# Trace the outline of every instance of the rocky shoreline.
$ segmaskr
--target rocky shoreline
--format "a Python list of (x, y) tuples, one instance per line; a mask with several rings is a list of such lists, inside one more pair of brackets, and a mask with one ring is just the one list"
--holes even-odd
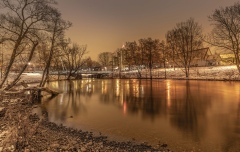
[(126, 142), (113, 141), (109, 140), (106, 136), (96, 136), (91, 132), (87, 132), (80, 130), (78, 130), (53, 123), (48, 121), (48, 117), (46, 112), (43, 112), (43, 116), (39, 116), (32, 112), (33, 104), (26, 99), (20, 99), (16, 99), (4, 100), (0, 101), (0, 151), (23, 151), (27, 152), (32, 151), (76, 151), (80, 152), (91, 151), (103, 151), (101, 152), (110, 151), (117, 151), (121, 152), (128, 151), (144, 151), (148, 152), (155, 151), (171, 151), (167, 148), (167, 144), (161, 144), (155, 147), (153, 147), (145, 143), (136, 143), (132, 141)]

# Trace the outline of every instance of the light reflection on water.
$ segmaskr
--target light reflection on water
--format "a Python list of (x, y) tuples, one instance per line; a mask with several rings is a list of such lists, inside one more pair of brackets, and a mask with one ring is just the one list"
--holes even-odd
[(140, 142), (144, 141), (154, 145), (161, 143), (167, 143), (170, 149), (177, 151), (189, 150), (216, 151), (225, 151), (240, 150), (240, 83), (236, 82), (221, 82), (172, 80), (135, 80), (126, 79), (122, 80), (116, 79), (105, 80), (93, 79), (85, 79), (77, 81), (63, 81), (50, 83), (49, 87), (63, 91), (63, 93), (54, 98), (44, 98), (42, 103), (43, 107), (48, 111), (49, 120), (60, 124), (61, 123), (68, 126), (95, 132), (100, 132), (115, 139), (124, 139), (128, 140), (135, 139)]

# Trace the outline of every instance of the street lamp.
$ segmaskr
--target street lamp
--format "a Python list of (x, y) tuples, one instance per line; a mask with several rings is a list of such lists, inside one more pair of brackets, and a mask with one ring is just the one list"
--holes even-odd
[(125, 45), (123, 43), (122, 48), (120, 51), (120, 64), (119, 75), (121, 79), (122, 64), (122, 52), (124, 48), (125, 50)]
[(114, 63), (115, 53), (112, 53), (112, 79), (114, 76)]
[(121, 52), (121, 70), (122, 68), (122, 52), (124, 48), (125, 50), (125, 45), (123, 44)]

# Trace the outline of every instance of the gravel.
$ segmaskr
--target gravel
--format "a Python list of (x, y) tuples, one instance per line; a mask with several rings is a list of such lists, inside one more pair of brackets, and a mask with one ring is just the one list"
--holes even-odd
[(68, 151), (70, 152), (75, 151), (80, 152), (97, 151), (102, 152), (109, 151), (117, 151), (121, 152), (130, 151), (142, 151), (146, 152), (157, 151), (171, 151), (167, 148), (167, 144), (164, 144), (153, 147), (145, 143), (125, 142), (113, 141), (109, 140), (106, 136), (96, 136), (91, 133), (93, 132), (88, 132), (71, 128), (68, 128), (62, 125), (58, 125), (54, 123), (48, 121), (47, 113), (43, 111), (43, 116), (38, 116), (37, 114), (33, 114), (32, 111), (34, 105), (25, 99), (17, 99), (13, 100), (9, 100), (6, 102), (0, 101), (0, 151), (23, 151), (27, 152), (34, 151)]

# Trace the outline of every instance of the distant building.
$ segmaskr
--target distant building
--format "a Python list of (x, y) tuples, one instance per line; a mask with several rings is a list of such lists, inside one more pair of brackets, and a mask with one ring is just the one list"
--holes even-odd
[(194, 57), (192, 61), (191, 66), (208, 66), (213, 64), (215, 62), (213, 61), (212, 60), (212, 56), (213, 56), (209, 48), (209, 47), (205, 48), (204, 48), (196, 50), (193, 51), (193, 57)]
[[(210, 50), (209, 47), (205, 47), (207, 48), (203, 48), (195, 50), (192, 53), (192, 58), (193, 58), (191, 62), (190, 66), (204, 66), (219, 65), (220, 59), (219, 55), (215, 54), (213, 55)], [(180, 60), (179, 57), (180, 56), (182, 55), (176, 54), (173, 58), (171, 62), (170, 60), (167, 64), (170, 66), (174, 66), (176, 67), (178, 65), (182, 65)]]
[(236, 63), (234, 54), (232, 53), (226, 53), (224, 54), (220, 54), (221, 61), (220, 62), (221, 65), (231, 65)]

